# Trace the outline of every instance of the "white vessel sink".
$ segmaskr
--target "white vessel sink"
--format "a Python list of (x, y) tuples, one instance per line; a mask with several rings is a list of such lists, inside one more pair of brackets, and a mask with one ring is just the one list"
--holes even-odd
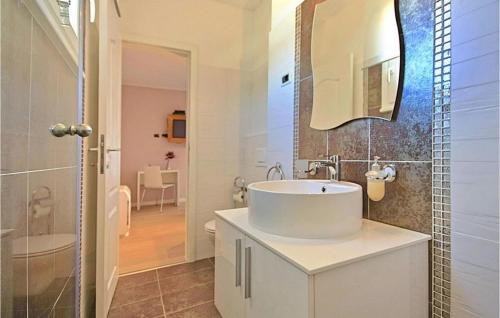
[(282, 181), (270, 181), (253, 183), (248, 186), (249, 200), (249, 221), (251, 225), (265, 232), (278, 235), (300, 238), (334, 238), (353, 234), (359, 231), (362, 225), (362, 189), (360, 185), (347, 182), (333, 182), (326, 180), (284, 180)]

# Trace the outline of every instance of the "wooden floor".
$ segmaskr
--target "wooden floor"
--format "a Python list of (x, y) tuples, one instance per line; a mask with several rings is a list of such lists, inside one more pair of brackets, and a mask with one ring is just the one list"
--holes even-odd
[(193, 263), (187, 263), (119, 277), (116, 290), (109, 313), (108, 318), (130, 318), (134, 317), (149, 318), (221, 318), (214, 304), (214, 258), (197, 261)]
[(165, 205), (161, 213), (159, 206), (144, 207), (139, 211), (133, 210), (131, 217), (131, 225), (129, 236), (120, 238), (120, 258), (119, 262), (120, 274), (128, 273), (145, 270), (172, 264), (184, 262), (185, 258), (185, 210), (183, 205), (176, 207), (172, 205)]

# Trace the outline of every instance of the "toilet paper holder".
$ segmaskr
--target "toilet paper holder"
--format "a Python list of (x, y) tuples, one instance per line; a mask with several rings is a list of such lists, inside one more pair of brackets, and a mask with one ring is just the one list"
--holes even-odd
[(246, 181), (243, 177), (239, 176), (234, 179), (233, 184), (233, 201), (235, 205), (235, 208), (243, 207), (246, 206), (247, 202), (247, 186)]
[[(31, 218), (32, 222), (37, 219), (49, 216), (54, 213), (54, 202), (52, 196), (52, 192), (50, 188), (46, 186), (41, 186), (32, 192), (31, 199), (29, 205), (29, 209), (31, 213)], [(47, 225), (46, 233), (43, 233), (44, 230), (38, 230), (38, 233), (31, 233), (32, 235), (36, 235), (47, 234), (51, 233), (51, 224), (50, 220), (46, 220)], [(32, 229), (36, 229), (36, 226), (31, 226)]]

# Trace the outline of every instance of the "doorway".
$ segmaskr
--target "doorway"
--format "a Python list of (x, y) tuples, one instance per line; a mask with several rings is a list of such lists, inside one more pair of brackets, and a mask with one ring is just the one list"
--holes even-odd
[[(186, 206), (188, 169), (186, 133), (186, 117), (188, 101), (189, 56), (187, 53), (162, 47), (131, 42), (122, 42), (122, 97), (121, 140), (120, 241), (119, 270), (120, 275), (181, 263), (186, 260)], [(151, 184), (150, 180), (159, 180), (157, 184)]]

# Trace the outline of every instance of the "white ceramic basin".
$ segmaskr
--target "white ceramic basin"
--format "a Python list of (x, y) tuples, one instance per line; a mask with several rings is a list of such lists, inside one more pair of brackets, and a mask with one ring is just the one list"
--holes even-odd
[(283, 181), (270, 181), (253, 183), (248, 186), (249, 200), (249, 221), (251, 225), (265, 232), (278, 235), (300, 238), (334, 238), (353, 234), (360, 230), (362, 225), (362, 189), (360, 185), (347, 182), (332, 182), (325, 180), (285, 180)]

